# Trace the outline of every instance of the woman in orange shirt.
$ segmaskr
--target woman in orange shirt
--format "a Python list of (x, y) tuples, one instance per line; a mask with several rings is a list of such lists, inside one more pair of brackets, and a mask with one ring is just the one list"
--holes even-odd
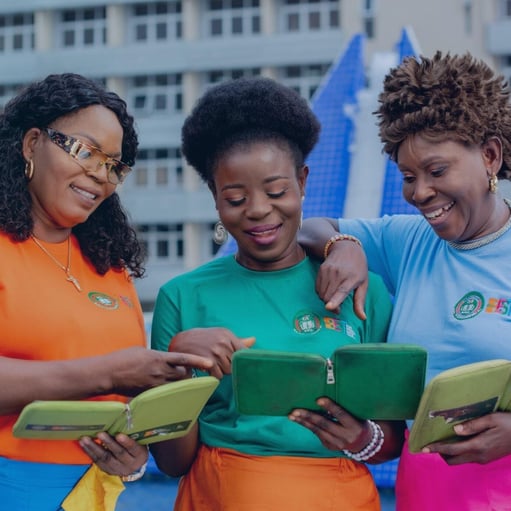
[(77, 441), (24, 440), (13, 436), (11, 430), (22, 408), (34, 400), (109, 399), (123, 400), (144, 390), (189, 375), (189, 365), (208, 369), (210, 361), (196, 356), (147, 350), (141, 308), (131, 279), (143, 275), (141, 249), (115, 192), (131, 169), (137, 150), (137, 136), (123, 100), (94, 82), (75, 74), (53, 75), (31, 85), (7, 104), (0, 118), (0, 324), (0, 492), (4, 508), (42, 511), (59, 509), (62, 500), (93, 462), (109, 474), (127, 476), (140, 468), (147, 461), (147, 450), (122, 434), (114, 438), (101, 432), (97, 441), (87, 437)]

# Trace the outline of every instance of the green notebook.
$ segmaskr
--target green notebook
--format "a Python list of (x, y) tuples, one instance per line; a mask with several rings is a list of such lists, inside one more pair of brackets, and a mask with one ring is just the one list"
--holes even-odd
[(126, 404), (115, 401), (35, 401), (25, 406), (13, 428), (13, 435), (20, 438), (73, 440), (85, 436), (95, 436), (98, 432), (106, 431), (113, 435), (122, 431), (142, 445), (180, 437), (186, 434), (196, 421), (203, 407), (218, 385), (219, 380), (210, 376), (205, 376), (172, 382), (150, 389), (138, 395)]
[(250, 349), (235, 352), (232, 361), (234, 397), (239, 414), (280, 416), (289, 414), (294, 408), (321, 410), (316, 403), (317, 398), (324, 396), (330, 397), (352, 414), (362, 419), (395, 420), (414, 418), (424, 386), (427, 352), (419, 346), (403, 344), (370, 343), (348, 345), (338, 348), (329, 359), (315, 354), (279, 352)]
[(423, 447), (433, 442), (449, 440), (455, 441), (462, 438), (456, 435), (453, 428), (457, 424), (499, 410), (511, 411), (511, 361), (498, 359), (469, 364), (444, 371), (433, 378), (427, 385), (421, 400), (410, 432), (409, 443), (410, 452), (419, 452)]

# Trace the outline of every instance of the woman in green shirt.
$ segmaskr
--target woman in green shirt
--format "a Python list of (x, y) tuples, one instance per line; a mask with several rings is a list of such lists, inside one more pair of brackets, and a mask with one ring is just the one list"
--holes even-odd
[(340, 311), (328, 311), (313, 289), (319, 263), (308, 258), (297, 242), (309, 168), (303, 163), (318, 139), (319, 123), (306, 101), (292, 90), (267, 78), (239, 79), (213, 87), (203, 96), (183, 126), (183, 154), (210, 188), (223, 226), (237, 242), (237, 254), (214, 260), (163, 285), (157, 298), (152, 327), (152, 348), (193, 353), (216, 359), (212, 374), (222, 381), (201, 415), (200, 424), (186, 437), (153, 445), (152, 452), (161, 470), (175, 477), (186, 474), (180, 482), (175, 511), (252, 511), (292, 509), (296, 511), (380, 510), (378, 492), (364, 462), (377, 463), (396, 457), (403, 442), (403, 423), (363, 421), (352, 416), (327, 397), (319, 401), (326, 413), (322, 414), (304, 410), (295, 411), (288, 417), (250, 416), (236, 412), (230, 373), (232, 353), (251, 344), (242, 339), (255, 338), (255, 348), (319, 354), (327, 357), (342, 344), (385, 341), (391, 310), (389, 295), (379, 277), (371, 276), (366, 304), (367, 319), (362, 320), (352, 312), (351, 295)]

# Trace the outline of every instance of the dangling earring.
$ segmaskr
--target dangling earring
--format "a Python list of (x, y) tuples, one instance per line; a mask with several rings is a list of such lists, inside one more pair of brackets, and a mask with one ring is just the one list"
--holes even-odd
[(221, 245), (222, 245), (227, 241), (228, 235), (227, 231), (225, 227), (221, 221), (218, 221), (215, 225), (214, 227), (213, 240), (216, 244)]
[(34, 164), (32, 159), (26, 162), (26, 163), (24, 172), (27, 179), (29, 182), (33, 178), (34, 172)]
[(494, 174), (492, 174), (489, 179), (489, 191), (494, 194), (497, 192), (498, 188), (498, 179), (496, 175)]
[(305, 197), (303, 195), (301, 198), (302, 203), (301, 216), (300, 215), (299, 229), (301, 229), (303, 224), (303, 202)]

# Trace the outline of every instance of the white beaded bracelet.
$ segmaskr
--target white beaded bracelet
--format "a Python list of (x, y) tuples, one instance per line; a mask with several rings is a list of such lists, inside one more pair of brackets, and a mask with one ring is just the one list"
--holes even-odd
[(370, 420), (368, 422), (370, 426), (372, 431), (372, 437), (370, 441), (367, 446), (360, 451), (355, 453), (345, 449), (341, 450), (346, 456), (356, 461), (367, 461), (378, 453), (381, 449), (383, 445), (384, 441), (384, 433), (380, 426), (376, 423)]
[(133, 482), (138, 480), (142, 478), (144, 475), (146, 471), (147, 466), (147, 462), (146, 461), (139, 469), (132, 473), (125, 476), (121, 476), (121, 480), (124, 482)]
[[(148, 461), (146, 461), (139, 469), (132, 473), (125, 476), (121, 476), (121, 480), (124, 482), (133, 482), (138, 480), (142, 478), (144, 475), (146, 471), (148, 463)], [(148, 445), (145, 446), (146, 448), (149, 455), (149, 450)]]

